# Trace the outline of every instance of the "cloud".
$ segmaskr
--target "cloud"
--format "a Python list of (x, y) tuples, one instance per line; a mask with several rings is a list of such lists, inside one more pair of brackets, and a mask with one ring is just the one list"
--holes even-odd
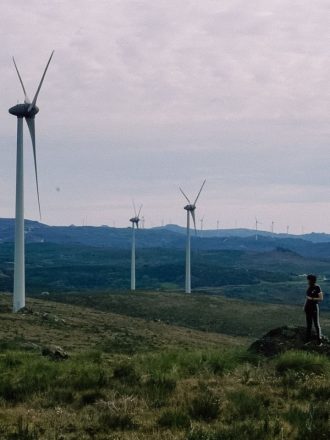
[[(90, 223), (105, 224), (110, 216), (117, 219), (116, 224), (126, 224), (130, 214), (130, 202), (132, 195), (143, 201), (155, 223), (170, 212), (173, 221), (182, 221), (178, 183), (195, 189), (205, 176), (208, 180), (202, 208), (212, 224), (219, 217), (214, 208), (216, 201), (225, 225), (233, 225), (233, 206), (248, 206), (242, 213), (241, 224), (250, 225), (257, 210), (259, 215), (270, 219), (276, 211), (284, 225), (288, 216), (300, 231), (301, 218), (309, 209), (310, 202), (323, 203), (329, 182), (329, 76), (330, 60), (327, 46), (330, 32), (328, 24), (329, 4), (322, 0), (312, 2), (305, 0), (243, 1), (189, 0), (182, 2), (168, 0), (46, 1), (3, 0), (1, 4), (0, 27), (2, 46), (0, 57), (1, 88), (0, 97), (1, 200), (3, 215), (13, 215), (15, 156), (15, 122), (6, 110), (23, 96), (9, 57), (15, 55), (30, 95), (34, 93), (48, 56), (53, 47), (56, 51), (39, 98), (40, 112), (37, 123), (41, 191), (46, 221), (53, 223), (77, 223), (90, 211)], [(27, 216), (37, 216), (30, 146), (26, 131), (26, 196)], [(306, 228), (328, 229), (329, 208), (323, 207), (324, 217), (320, 219), (307, 215)], [(62, 188), (60, 193), (53, 190), (58, 186)], [(295, 202), (296, 212), (290, 207)]]

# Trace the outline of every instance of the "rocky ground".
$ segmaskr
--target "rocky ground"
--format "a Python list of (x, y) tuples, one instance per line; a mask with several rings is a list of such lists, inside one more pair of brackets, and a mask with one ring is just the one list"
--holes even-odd
[(330, 342), (328, 338), (324, 336), (321, 345), (318, 345), (318, 342), (315, 336), (310, 342), (306, 343), (306, 331), (305, 327), (295, 326), (284, 326), (282, 327), (276, 328), (270, 331), (251, 345), (250, 350), (266, 357), (272, 357), (289, 350), (301, 350), (313, 352), (330, 356)]

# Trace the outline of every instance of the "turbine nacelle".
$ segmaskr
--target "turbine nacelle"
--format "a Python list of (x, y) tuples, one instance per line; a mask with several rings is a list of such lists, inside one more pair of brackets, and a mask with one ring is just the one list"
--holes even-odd
[(140, 218), (141, 208), (142, 210), (142, 205), (140, 205), (140, 207), (138, 211), (137, 211), (134, 200), (133, 199), (132, 203), (134, 211), (135, 216), (130, 219), (130, 221), (132, 224), (133, 229), (135, 224), (138, 229), (139, 226)]
[(195, 230), (196, 232), (196, 220), (195, 216), (196, 204), (198, 200), (202, 190), (205, 184), (206, 180), (204, 180), (195, 200), (193, 203), (190, 200), (181, 188), (180, 189), (181, 192), (185, 199), (186, 199), (188, 203), (184, 208), (187, 212), (187, 227), (189, 230), (189, 212), (192, 218)]
[(39, 108), (35, 105), (31, 110), (30, 107), (31, 103), (21, 103), (23, 104), (18, 104), (14, 106), (9, 109), (9, 113), (15, 116), (23, 118), (23, 117), (28, 118), (32, 118), (39, 112)]
[(136, 224), (138, 228), (139, 221), (140, 223), (140, 218), (136, 217), (134, 217), (130, 219), (130, 221), (133, 225), (133, 227), (135, 223)]

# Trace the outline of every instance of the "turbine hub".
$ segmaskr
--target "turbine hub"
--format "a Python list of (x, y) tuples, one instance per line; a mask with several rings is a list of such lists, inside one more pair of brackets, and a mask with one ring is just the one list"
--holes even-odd
[(39, 108), (35, 105), (29, 112), (30, 103), (24, 103), (22, 104), (18, 104), (14, 106), (9, 109), (9, 113), (15, 116), (20, 117), (25, 117), (29, 118), (33, 117), (39, 112)]
[(137, 217), (133, 217), (135, 218), (131, 218), (130, 221), (131, 222), (137, 224), (139, 223), (140, 219)]
[(196, 209), (196, 206), (191, 204), (187, 205), (183, 208), (186, 210), (192, 212)]

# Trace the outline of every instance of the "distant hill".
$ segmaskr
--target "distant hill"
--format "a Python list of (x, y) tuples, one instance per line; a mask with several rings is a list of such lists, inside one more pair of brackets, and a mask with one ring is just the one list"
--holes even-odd
[[(255, 231), (248, 229), (229, 229), (216, 231), (212, 230), (205, 230), (201, 233), (192, 234), (192, 245), (195, 250), (237, 250), (259, 252), (270, 252), (279, 248), (290, 250), (300, 255), (311, 258), (330, 259), (330, 235), (318, 233), (307, 234), (302, 236), (283, 234), (273, 234), (263, 231), (258, 232), (258, 239), (256, 239)], [(25, 228), (26, 243), (48, 243), (72, 245), (77, 244), (86, 246), (101, 247), (116, 249), (130, 249), (131, 228), (116, 228), (105, 226), (51, 226), (34, 221), (27, 220)], [(185, 228), (177, 225), (165, 225), (167, 226), (148, 229), (140, 229), (137, 238), (139, 248), (146, 248), (185, 249)], [(0, 219), (0, 244), (14, 241), (14, 219)]]
[[(236, 228), (234, 229), (221, 229), (217, 230), (211, 229), (206, 229), (202, 231), (199, 229), (197, 229), (197, 236), (204, 238), (217, 237), (221, 238), (236, 237), (244, 238), (251, 237), (256, 238), (256, 232), (254, 229), (242, 228)], [(322, 233), (317, 233), (313, 232), (308, 234), (304, 234), (298, 235), (282, 233), (273, 233), (266, 231), (260, 230), (258, 232), (258, 236), (271, 238), (278, 239), (285, 239), (289, 238), (296, 239), (298, 238), (316, 243), (330, 242), (330, 234)], [(167, 230), (178, 233), (185, 234), (187, 228), (173, 224), (169, 224), (162, 227), (154, 228), (155, 229), (160, 229)]]

